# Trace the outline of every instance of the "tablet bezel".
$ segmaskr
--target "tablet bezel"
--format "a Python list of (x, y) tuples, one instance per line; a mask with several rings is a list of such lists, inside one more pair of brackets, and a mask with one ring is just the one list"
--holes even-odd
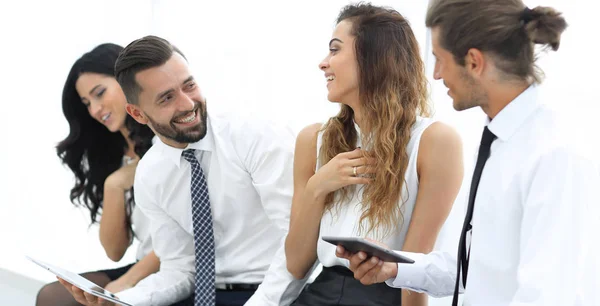
[[(32, 258), (28, 256), (25, 257), (39, 266), (61, 278), (68, 282), (74, 286), (88, 293), (114, 303), (125, 306), (134, 306), (123, 301), (118, 299), (118, 296), (108, 291), (94, 283), (75, 273), (69, 271), (38, 260)], [(101, 289), (103, 292), (97, 291), (94, 287)]]

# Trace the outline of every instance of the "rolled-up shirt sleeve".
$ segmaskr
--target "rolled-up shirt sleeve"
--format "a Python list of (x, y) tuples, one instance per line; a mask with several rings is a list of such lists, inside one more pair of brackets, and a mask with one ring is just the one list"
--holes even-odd
[[(398, 272), (396, 277), (386, 281), (387, 285), (394, 288), (401, 288), (421, 293), (425, 293), (433, 297), (443, 297), (452, 295), (454, 292), (456, 277), (456, 270), (457, 264), (456, 257), (446, 252), (434, 252), (427, 254), (398, 251), (394, 252), (412, 259), (416, 262), (410, 264), (398, 263)], [(461, 281), (460, 292), (464, 291)]]
[(282, 306), (289, 305), (295, 300), (302, 290), (308, 278), (297, 280), (289, 273), (287, 269), (284, 242), (289, 228), (289, 224), (293, 191), (293, 157), (295, 136), (290, 129), (270, 122), (264, 122), (260, 124), (247, 125), (243, 129), (252, 129), (254, 135), (262, 135), (258, 137), (240, 139), (236, 142), (235, 146), (241, 159), (252, 176), (253, 185), (260, 197), (263, 208), (268, 217), (281, 231), (281, 239), (280, 246), (273, 258), (270, 266), (261, 284), (256, 292), (245, 306)]

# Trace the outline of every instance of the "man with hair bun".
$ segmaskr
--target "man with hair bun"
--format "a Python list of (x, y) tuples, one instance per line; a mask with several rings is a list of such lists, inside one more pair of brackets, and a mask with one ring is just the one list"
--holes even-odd
[(431, 29), (433, 53), (436, 59), (434, 78), (443, 81), (457, 111), (480, 106), (489, 118), (484, 130), (468, 199), (468, 206), (458, 249), (458, 256), (442, 252), (425, 254), (398, 252), (415, 260), (415, 264), (400, 264), (369, 260), (364, 253), (351, 254), (339, 246), (336, 255), (350, 260), (350, 268), (363, 284), (386, 282), (389, 286), (427, 293), (437, 297), (453, 295), (453, 305), (458, 305), (458, 294), (464, 292), (464, 305), (544, 305), (600, 305), (597, 291), (600, 287), (598, 257), (598, 211), (600, 183), (598, 169), (593, 156), (579, 147), (576, 128), (563, 123), (558, 115), (537, 98), (541, 76), (535, 64), (535, 45), (539, 44), (555, 51), (559, 49), (561, 34), (568, 26), (561, 14), (551, 7), (527, 8), (521, 0), (432, 0), (427, 12), (426, 26)]

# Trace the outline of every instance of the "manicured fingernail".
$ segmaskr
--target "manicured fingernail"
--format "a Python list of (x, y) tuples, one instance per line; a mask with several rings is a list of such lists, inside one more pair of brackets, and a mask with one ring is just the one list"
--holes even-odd
[(359, 251), (358, 257), (362, 260), (363, 260), (367, 257), (366, 256), (364, 253), (360, 252)]

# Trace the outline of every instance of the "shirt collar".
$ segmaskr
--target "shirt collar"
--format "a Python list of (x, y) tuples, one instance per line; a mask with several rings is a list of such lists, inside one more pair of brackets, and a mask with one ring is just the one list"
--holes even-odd
[(488, 127), (492, 133), (497, 136), (497, 138), (503, 141), (508, 141), (510, 138), (535, 110), (539, 106), (538, 97), (538, 91), (537, 87), (534, 83), (502, 109), (491, 122), (489, 118), (487, 119)]
[(186, 147), (182, 149), (178, 148), (172, 147), (166, 144), (159, 139), (157, 140), (155, 145), (159, 146), (161, 152), (161, 156), (172, 161), (178, 168), (180, 165), (183, 151), (189, 149), (194, 149), (202, 151), (207, 151), (211, 152), (213, 150), (214, 146), (213, 129), (211, 123), (210, 116), (207, 116), (207, 129), (206, 134), (204, 138), (197, 142), (191, 143)]

